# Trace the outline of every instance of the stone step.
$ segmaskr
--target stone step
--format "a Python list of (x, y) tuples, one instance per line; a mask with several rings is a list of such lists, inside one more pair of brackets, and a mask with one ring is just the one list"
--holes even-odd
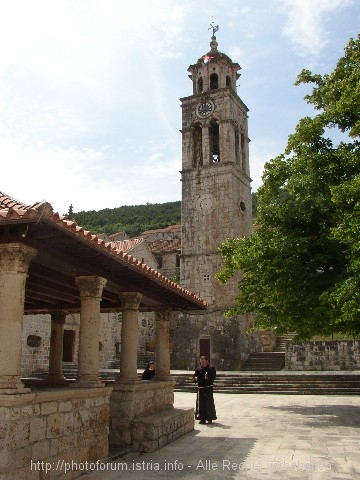
[[(218, 375), (214, 386), (214, 390), (222, 393), (252, 393), (273, 394), (277, 393), (282, 394), (317, 394), (356, 395), (360, 393), (360, 374), (324, 374), (318, 373), (290, 374), (252, 374), (240, 373), (237, 375)], [(195, 392), (197, 387), (193, 384), (192, 375), (184, 376), (176, 375), (174, 377), (176, 382), (175, 391), (182, 391)]]
[[(240, 393), (245, 394), (250, 393), (273, 394), (304, 394), (345, 395), (360, 395), (360, 373), (340, 373), (304, 372), (288, 373), (283, 371), (278, 373), (266, 372), (252, 372), (248, 373), (242, 371), (237, 373), (231, 372), (222, 372), (218, 373), (214, 386), (214, 390), (218, 392), (231, 394)], [(175, 387), (175, 391), (192, 392), (196, 392), (196, 386), (193, 381), (192, 376), (192, 372), (187, 373), (172, 371), (172, 375), (176, 383)], [(109, 380), (114, 380), (119, 371), (119, 369), (113, 370), (100, 370), (99, 375), (104, 381)], [(71, 366), (71, 368), (65, 370), (64, 374), (66, 378), (71, 379), (76, 378), (77, 367)]]
[(275, 371), (282, 370), (285, 365), (285, 352), (259, 352), (250, 354), (247, 359), (242, 368), (242, 371), (257, 371), (261, 370), (264, 371), (268, 370), (271, 371)]

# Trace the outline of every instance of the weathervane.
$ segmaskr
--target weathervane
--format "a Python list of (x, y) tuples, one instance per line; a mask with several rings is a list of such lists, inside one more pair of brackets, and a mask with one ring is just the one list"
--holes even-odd
[(207, 29), (211, 30), (211, 28), (213, 32), (213, 36), (215, 36), (215, 34), (219, 29), (219, 25), (216, 25), (215, 26), (214, 21), (212, 21), (209, 28)]

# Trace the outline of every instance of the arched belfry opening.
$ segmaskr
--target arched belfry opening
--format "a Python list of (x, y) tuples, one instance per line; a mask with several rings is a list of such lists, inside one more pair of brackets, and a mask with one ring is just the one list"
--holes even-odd
[(210, 90), (213, 90), (218, 89), (218, 75), (216, 73), (212, 73), (210, 76)]
[(194, 147), (193, 154), (193, 168), (196, 168), (203, 165), (202, 144), (202, 128), (200, 124), (196, 124), (193, 129), (193, 143)]
[(202, 93), (203, 91), (203, 81), (202, 77), (200, 77), (197, 82), (197, 93)]
[(211, 158), (211, 163), (219, 163), (220, 161), (220, 130), (219, 123), (218, 121), (214, 121), (210, 123), (209, 130), (210, 148)]

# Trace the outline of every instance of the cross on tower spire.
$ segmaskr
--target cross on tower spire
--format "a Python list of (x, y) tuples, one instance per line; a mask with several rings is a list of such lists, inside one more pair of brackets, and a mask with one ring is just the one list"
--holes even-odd
[(212, 30), (213, 31), (213, 35), (211, 36), (215, 36), (215, 34), (219, 29), (219, 25), (215, 25), (213, 20), (210, 24), (210, 28), (209, 26), (208, 30)]

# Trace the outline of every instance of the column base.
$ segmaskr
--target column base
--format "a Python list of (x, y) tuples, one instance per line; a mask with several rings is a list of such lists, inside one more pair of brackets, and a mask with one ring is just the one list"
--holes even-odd
[(11, 376), (3, 375), (5, 376), (0, 376), (0, 394), (18, 394), (27, 393), (31, 392), (31, 389), (27, 387), (26, 388), (23, 382), (22, 383), (20, 376)]

